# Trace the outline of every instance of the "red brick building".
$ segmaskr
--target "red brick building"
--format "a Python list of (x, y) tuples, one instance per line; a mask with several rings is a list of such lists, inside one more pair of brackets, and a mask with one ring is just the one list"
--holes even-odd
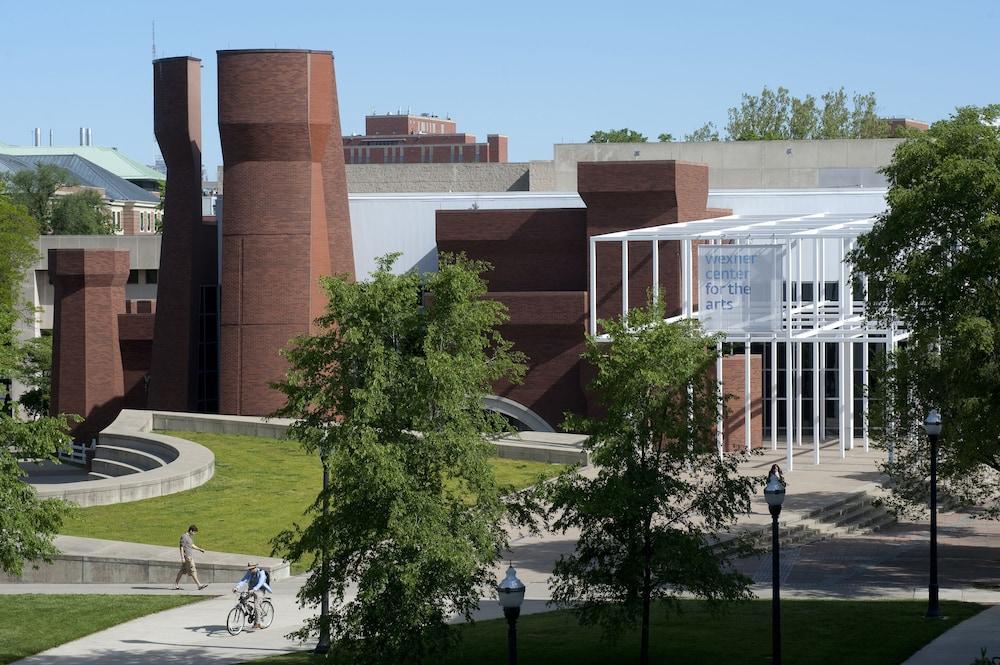
[(371, 164), (468, 163), (492, 162), (505, 164), (508, 159), (508, 139), (505, 135), (489, 134), (485, 143), (477, 143), (474, 135), (458, 132), (456, 123), (449, 118), (444, 119), (431, 115), (388, 114), (366, 116), (366, 134), (361, 136), (343, 136), (344, 159), (347, 164)]
[[(560, 426), (566, 412), (595, 415), (600, 407), (586, 388), (593, 376), (581, 358), (588, 317), (588, 238), (598, 234), (722, 216), (732, 211), (708, 208), (708, 167), (702, 164), (669, 161), (581, 162), (578, 168), (578, 190), (587, 207), (583, 209), (490, 210), (438, 211), (437, 216), (437, 251), (463, 252), (471, 258), (489, 261), (495, 267), (487, 276), (488, 296), (505, 304), (511, 316), (500, 332), (528, 357), (528, 369), (521, 385), (496, 385), (496, 393), (525, 407), (554, 427)], [(598, 316), (605, 319), (621, 311), (622, 287), (621, 255), (610, 246), (598, 248), (597, 290)], [(644, 243), (629, 243), (629, 303), (643, 304), (652, 275), (652, 247)], [(679, 250), (676, 242), (660, 242), (660, 284), (679, 284)], [(754, 405), (751, 422), (751, 445), (760, 446), (762, 438), (760, 357), (752, 361), (757, 378), (751, 382), (751, 400)], [(734, 404), (743, 403), (743, 359), (724, 358), (722, 371)], [(727, 449), (742, 447), (745, 431), (742, 407), (723, 424)], [(680, 290), (664, 292), (668, 312), (679, 310)]]

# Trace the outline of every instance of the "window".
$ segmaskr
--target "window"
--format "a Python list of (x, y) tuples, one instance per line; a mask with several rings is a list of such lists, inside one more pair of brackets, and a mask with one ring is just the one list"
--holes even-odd
[(127, 282), (129, 284), (139, 284), (139, 270), (130, 270)]
[(148, 269), (144, 272), (146, 273), (145, 283), (150, 284), (157, 284), (158, 276), (158, 270), (154, 269)]

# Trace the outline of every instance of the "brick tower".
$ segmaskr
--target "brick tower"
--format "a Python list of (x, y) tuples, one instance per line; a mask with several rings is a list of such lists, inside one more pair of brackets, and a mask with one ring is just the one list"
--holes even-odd
[[(214, 342), (214, 325), (210, 331), (212, 340), (206, 340), (203, 329), (205, 304), (214, 315), (216, 274), (216, 227), (203, 225), (201, 203), (201, 157), (200, 60), (192, 57), (162, 58), (153, 62), (154, 102), (154, 132), (167, 169), (167, 182), (157, 296), (154, 340), (150, 371), (149, 404), (152, 408), (175, 411), (211, 411), (215, 395), (205, 395), (204, 376), (214, 376), (216, 361), (204, 354), (206, 341)], [(205, 288), (212, 302), (205, 303)]]
[(325, 308), (325, 298), (317, 280), (332, 273), (353, 273), (353, 259), (342, 144), (332, 54), (327, 51), (291, 50), (231, 50), (218, 52), (219, 100), (219, 127), (224, 160), (225, 198), (222, 243), (222, 300), (219, 411), (228, 414), (265, 415), (283, 404), (282, 396), (268, 387), (268, 383), (283, 378), (287, 365), (278, 353), (294, 336), (310, 332), (311, 323)]

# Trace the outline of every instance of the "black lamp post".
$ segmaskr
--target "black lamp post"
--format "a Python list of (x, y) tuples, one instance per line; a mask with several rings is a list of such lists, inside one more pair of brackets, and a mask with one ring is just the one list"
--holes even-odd
[[(329, 559), (328, 550), (325, 538), (321, 553), (322, 594), (320, 608), (320, 626), (319, 639), (313, 653), (324, 655), (330, 651), (331, 642), (329, 620)], [(325, 452), (321, 452), (321, 458), (323, 470), (322, 484), (323, 488), (322, 515), (325, 529), (329, 508), (328, 488), (329, 482), (329, 465), (327, 456)]]
[(942, 419), (938, 410), (934, 409), (929, 412), (924, 423), (924, 427), (930, 443), (930, 545), (929, 600), (926, 618), (940, 618), (938, 574), (937, 539), (937, 488), (936, 483), (937, 461), (937, 446), (942, 427)]
[(775, 464), (771, 467), (764, 493), (772, 519), (772, 664), (780, 665), (781, 661), (780, 593), (780, 556), (779, 525), (778, 520), (785, 497), (785, 483), (779, 466)]
[(499, 601), (508, 623), (508, 661), (508, 665), (516, 665), (517, 661), (516, 634), (516, 623), (520, 613), (520, 609), (525, 595), (526, 587), (517, 577), (515, 568), (511, 564), (503, 580), (497, 586)]

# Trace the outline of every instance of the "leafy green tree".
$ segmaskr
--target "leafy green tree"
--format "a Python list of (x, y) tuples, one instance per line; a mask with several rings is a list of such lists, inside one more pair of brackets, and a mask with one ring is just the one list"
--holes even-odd
[(787, 89), (781, 86), (774, 92), (765, 85), (759, 97), (743, 93), (740, 106), (730, 108), (728, 112), (729, 120), (726, 129), (731, 140), (773, 140), (787, 138), (789, 134), (788, 126), (791, 101)]
[[(276, 386), (288, 399), (278, 414), (298, 419), (288, 433), (321, 458), (332, 479), (311, 509), (314, 519), (307, 527), (289, 530), (276, 539), (276, 549), (295, 561), (311, 554), (316, 557), (299, 597), (303, 604), (317, 603), (329, 590), (335, 650), (351, 663), (430, 662), (455, 636), (445, 623), (454, 612), (469, 619), (485, 587), (495, 583), (490, 570), (508, 540), (501, 523), (507, 510), (487, 461), (492, 449), (481, 433), (506, 430), (502, 417), (482, 410), (482, 400), (496, 380), (516, 380), (524, 368), (496, 328), (507, 316), (502, 304), (485, 298), (486, 286), (480, 275), (488, 266), (459, 257), (441, 256), (438, 272), (423, 279), (413, 273), (394, 275), (391, 269), (397, 255), (385, 256), (367, 282), (338, 277), (322, 280), (330, 302), (314, 336), (297, 338), (285, 353), (291, 365), (286, 380)], [(304, 638), (320, 629), (320, 619), (313, 616), (297, 634)]]
[(684, 141), (689, 142), (696, 142), (719, 141), (719, 135), (714, 123), (708, 122), (684, 137)]
[(712, 535), (731, 528), (738, 516), (748, 513), (755, 480), (737, 475), (737, 466), (747, 453), (718, 454), (715, 430), (719, 400), (714, 376), (716, 339), (702, 334), (696, 322), (665, 323), (663, 306), (630, 311), (627, 320), (601, 322), (613, 341), (607, 346), (588, 336), (585, 357), (597, 370), (592, 386), (607, 413), (598, 419), (570, 418), (569, 428), (591, 434), (587, 445), (598, 473), (592, 478), (569, 472), (543, 487), (555, 531), (581, 530), (575, 553), (561, 557), (552, 574), (553, 601), (574, 608), (585, 625), (597, 624), (612, 639), (625, 628), (640, 627), (640, 664), (649, 662), (650, 618), (654, 602), (663, 602), (669, 612), (680, 594), (689, 593), (715, 601), (750, 599), (749, 580), (731, 568), (730, 558), (751, 548), (738, 538), (723, 546), (715, 545)]
[(106, 235), (115, 233), (112, 218), (102, 196), (96, 191), (90, 189), (56, 197), (51, 207), (50, 229), (53, 234), (62, 235)]
[(889, 127), (888, 122), (877, 115), (877, 103), (874, 91), (866, 94), (854, 94), (853, 99), (853, 106), (850, 119), (850, 134), (852, 138), (885, 138), (889, 136)]
[(987, 506), (993, 517), (1000, 515), (1000, 343), (1000, 282), (997, 278), (1000, 245), (1000, 105), (959, 108), (950, 119), (934, 123), (926, 133), (914, 133), (898, 147), (885, 173), (889, 182), (888, 207), (850, 255), (856, 274), (868, 276), (867, 311), (870, 318), (885, 325), (897, 319), (911, 332), (908, 341), (885, 361), (876, 376), (871, 412), (872, 430), (880, 444), (893, 448), (894, 460), (885, 466), (893, 481), (893, 493), (904, 505), (924, 502), (929, 464), (928, 443), (920, 425), (931, 408), (940, 408), (945, 426), (940, 441), (939, 481), (944, 491), (958, 500)]
[(821, 97), (823, 104), (823, 108), (820, 114), (817, 138), (824, 139), (849, 138), (849, 130), (850, 112), (847, 106), (847, 98), (842, 86), (839, 90), (826, 92)]
[[(44, 417), (28, 421), (22, 420), (16, 415), (0, 414), (0, 498), (0, 569), (11, 575), (20, 575), (25, 561), (38, 559), (49, 560), (57, 551), (51, 542), (60, 527), (66, 504), (58, 500), (40, 500), (33, 487), (22, 481), (24, 474), (18, 463), (22, 459), (55, 459), (56, 452), (69, 443), (64, 419)], [(33, 242), (38, 236), (38, 225), (24, 207), (13, 203), (0, 187), (0, 377), (16, 377), (24, 352), (23, 345), (18, 339), (15, 324), (28, 313), (21, 299), (20, 291), (23, 275), (38, 257)]]
[(672, 134), (668, 133), (662, 133), (658, 135), (658, 142), (672, 142), (675, 140)]
[(20, 397), (20, 404), (33, 418), (47, 415), (50, 410), (51, 377), (52, 361), (52, 340), (50, 336), (42, 336), (28, 340), (23, 344), (22, 351), (16, 370), (16, 377), (24, 384), (31, 387)]
[(56, 191), (61, 187), (75, 182), (69, 171), (51, 164), (37, 163), (35, 170), (23, 170), (7, 176), (6, 188), (12, 201), (25, 207), (29, 215), (38, 221), (40, 233), (51, 233), (52, 201)]
[(819, 112), (817, 108), (815, 98), (811, 95), (807, 95), (805, 99), (791, 98), (791, 112), (789, 122), (789, 139), (811, 139), (816, 137), (819, 121)]
[(613, 129), (605, 131), (599, 130), (594, 132), (587, 143), (644, 143), (648, 140), (646, 136), (637, 131), (626, 128), (620, 129)]

